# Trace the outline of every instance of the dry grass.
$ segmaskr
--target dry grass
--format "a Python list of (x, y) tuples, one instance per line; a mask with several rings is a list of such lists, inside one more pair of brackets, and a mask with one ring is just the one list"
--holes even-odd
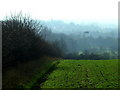
[(44, 58), (38, 60), (34, 60), (27, 62), (23, 64), (19, 64), (18, 66), (14, 67), (11, 68), (3, 73), (3, 88), (13, 88), (20, 87), (24, 87), (28, 88), (32, 86), (35, 82), (38, 77), (42, 76), (42, 74), (44, 74), (47, 70), (51, 66), (53, 61), (57, 59), (53, 58), (47, 57), (42, 57)]

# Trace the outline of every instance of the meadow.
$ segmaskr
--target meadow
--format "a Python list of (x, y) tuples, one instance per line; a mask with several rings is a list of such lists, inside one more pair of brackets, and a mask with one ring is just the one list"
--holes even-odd
[(118, 60), (114, 59), (112, 60), (60, 60), (59, 64), (57, 65), (55, 70), (49, 75), (48, 76), (46, 81), (39, 85), (41, 89), (42, 88), (118, 88), (118, 82), (120, 79), (118, 79)]

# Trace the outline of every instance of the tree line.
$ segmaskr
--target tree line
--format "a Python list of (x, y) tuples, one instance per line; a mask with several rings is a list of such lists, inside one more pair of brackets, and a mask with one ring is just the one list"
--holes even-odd
[[(60, 47), (62, 47), (61, 49), (64, 53), (64, 58), (69, 59), (114, 59), (118, 58), (118, 39), (113, 37), (114, 38), (110, 37), (103, 37), (101, 36), (97, 38), (95, 38), (92, 36), (88, 36), (84, 37), (84, 38), (79, 35), (77, 35), (73, 34), (69, 35), (62, 33), (55, 33), (51, 31), (53, 30), (43, 30), (45, 31), (41, 32), (43, 36), (44, 39), (50, 42), (56, 41), (57, 40)], [(81, 54), (78, 53), (82, 52), (81, 53)], [(87, 51), (87, 55), (86, 53)]]

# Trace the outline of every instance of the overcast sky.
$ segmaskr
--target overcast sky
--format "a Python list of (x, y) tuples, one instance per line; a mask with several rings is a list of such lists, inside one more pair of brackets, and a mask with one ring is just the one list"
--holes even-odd
[(111, 22), (117, 22), (118, 14), (118, 1), (120, 0), (18, 0), (1, 0), (0, 9), (0, 19), (3, 19), (6, 15), (10, 15), (10, 12), (14, 13), (22, 10), (23, 13), (30, 14), (31, 17), (35, 19), (48, 20), (52, 20), (50, 19), (57, 20), (71, 21), (75, 22), (84, 21), (92, 22), (90, 21), (101, 22), (106, 22), (104, 21)]

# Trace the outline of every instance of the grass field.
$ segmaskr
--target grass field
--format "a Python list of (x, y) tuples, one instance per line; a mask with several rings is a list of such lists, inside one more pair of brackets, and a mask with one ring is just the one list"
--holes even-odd
[(57, 65), (57, 69), (55, 70), (50, 74), (45, 82), (41, 84), (40, 85), (41, 88), (118, 88), (118, 60), (61, 60), (59, 64)]

